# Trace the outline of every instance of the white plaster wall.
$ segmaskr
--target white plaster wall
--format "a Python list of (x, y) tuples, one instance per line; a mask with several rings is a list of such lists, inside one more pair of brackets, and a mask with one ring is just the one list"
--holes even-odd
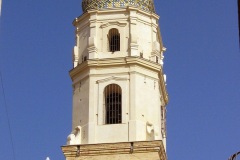
[[(100, 65), (93, 67), (89, 66), (78, 74), (72, 77), (74, 90), (73, 97), (73, 129), (77, 126), (81, 126), (81, 144), (134, 141), (155, 140), (162, 140), (161, 129), (161, 105), (159, 86), (159, 71), (144, 67), (138, 64), (120, 65), (116, 64), (109, 66)], [(77, 52), (79, 65), (86, 63), (82, 61), (82, 57), (86, 56), (90, 59), (105, 59), (106, 64), (108, 60), (114, 62), (114, 58), (132, 56), (140, 56), (140, 53), (143, 53), (143, 58), (147, 59), (154, 60), (153, 53), (156, 54), (155, 50), (158, 45), (154, 45), (157, 40), (157, 25), (158, 16), (142, 12), (135, 9), (127, 8), (129, 9), (122, 9), (99, 11), (91, 11), (81, 16), (75, 23), (77, 30)], [(120, 86), (122, 90), (122, 124), (106, 125), (104, 119), (105, 119), (104, 96), (103, 97), (104, 88), (110, 84), (116, 84)], [(113, 53), (107, 51), (108, 45), (107, 34), (111, 28), (118, 28), (121, 38), (121, 50)]]
[[(162, 139), (160, 130), (161, 126), (161, 111), (160, 107), (161, 105), (158, 78), (158, 71), (154, 71), (134, 64), (133, 65), (127, 66), (122, 65), (120, 66), (91, 68), (87, 70), (76, 79), (75, 92), (73, 101), (73, 129), (79, 124), (82, 128), (82, 143), (95, 143), (114, 142), (133, 141), (156, 140)], [(110, 125), (106, 125), (105, 122), (104, 89), (108, 84), (116, 84), (120, 86), (122, 91), (122, 124)], [(154, 134), (148, 134), (146, 130), (148, 123), (153, 125)], [(117, 132), (120, 134), (113, 134)]]
[(106, 143), (123, 142), (127, 142), (128, 140), (128, 124), (124, 124), (123, 122), (123, 124), (105, 125), (97, 126), (96, 129), (96, 136), (95, 134), (96, 139), (96, 143)]
[(143, 54), (143, 58), (150, 59), (151, 54), (152, 50), (152, 30), (151, 26), (149, 26), (145, 24), (139, 22), (137, 25), (137, 31), (139, 34), (138, 33), (138, 38), (139, 52), (142, 52)]
[(81, 32), (80, 31), (78, 35), (79, 37), (78, 47), (79, 45), (78, 49), (79, 47), (79, 62), (82, 63), (82, 60), (84, 56), (87, 56), (88, 58), (88, 51), (87, 49), (89, 44), (88, 42), (88, 38), (90, 35), (88, 26), (84, 27), (86, 28), (83, 28)]
[[(89, 121), (89, 108), (86, 106), (89, 106), (89, 79), (83, 79), (85, 80), (81, 80), (75, 87), (75, 90), (73, 96), (73, 123), (72, 128), (74, 129), (76, 126), (81, 125), (86, 125)], [(81, 86), (80, 88), (80, 84), (81, 82)]]
[(75, 30), (76, 38), (76, 46), (77, 50), (75, 52), (77, 53), (74, 53), (75, 55), (78, 59), (76, 60), (78, 63), (82, 63), (83, 61), (83, 57), (86, 56), (88, 57), (88, 51), (89, 41), (90, 33), (89, 20), (89, 16), (87, 15), (83, 15), (81, 19), (79, 24), (78, 22), (75, 27), (76, 27), (76, 32)]
[[(157, 33), (158, 23), (157, 23), (159, 16), (143, 12), (130, 7), (131, 8), (125, 9), (120, 9), (100, 11), (91, 11), (88, 13), (86, 13), (79, 18), (75, 24), (77, 31), (77, 42), (76, 42), (78, 50), (76, 51), (78, 56), (78, 63), (81, 64), (82, 62), (82, 58), (86, 55), (88, 59), (101, 58), (109, 58), (131, 56), (140, 56), (140, 53), (143, 53), (143, 58), (155, 61), (156, 57), (155, 59), (152, 55), (156, 47), (155, 42), (159, 41), (157, 37), (158, 31)], [(120, 33), (120, 50), (113, 53), (108, 51), (108, 40), (107, 36), (110, 29), (117, 28)], [(160, 48), (157, 50), (161, 50)]]
[[(159, 89), (156, 82), (158, 82), (158, 79), (154, 79), (151, 77), (140, 75), (136, 75), (139, 80), (136, 83), (136, 94), (137, 92), (136, 101), (136, 105), (138, 108), (138, 110), (136, 112), (137, 116), (137, 120), (143, 121), (147, 123), (153, 124), (154, 131), (156, 134), (155, 136), (159, 136), (159, 134), (161, 134), (160, 130), (161, 126), (160, 113), (161, 113), (160, 106), (161, 106), (160, 101)], [(157, 137), (153, 138), (155, 139)]]
[[(134, 67), (134, 69), (138, 72), (134, 73), (134, 84), (130, 84), (135, 86), (131, 87), (135, 89), (131, 91), (131, 93), (130, 97), (131, 101), (134, 101), (133, 105), (130, 107), (134, 108), (130, 111), (134, 112), (133, 116), (132, 117), (134, 118), (130, 118), (131, 124), (130, 130), (132, 127), (133, 129), (132, 130), (136, 130), (135, 136), (133, 131), (130, 137), (134, 138), (131, 140), (145, 140), (147, 139), (151, 140), (156, 139), (161, 139), (161, 134), (160, 130), (161, 126), (161, 118), (160, 120), (161, 107), (160, 109), (161, 104), (159, 88), (158, 83), (159, 79), (158, 78), (157, 72), (153, 72), (149, 70), (139, 67)], [(149, 135), (146, 134), (146, 123), (149, 123), (153, 124), (155, 135), (150, 139)], [(132, 79), (129, 80), (132, 81)]]

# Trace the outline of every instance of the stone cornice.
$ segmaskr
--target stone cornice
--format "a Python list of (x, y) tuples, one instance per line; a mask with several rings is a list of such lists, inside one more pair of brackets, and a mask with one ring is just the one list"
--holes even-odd
[(163, 72), (161, 65), (158, 64), (152, 61), (138, 57), (121, 57), (117, 58), (113, 58), (97, 59), (90, 59), (77, 66), (77, 67), (72, 69), (69, 73), (73, 81), (74, 77), (83, 72), (85, 69), (95, 67), (93, 68), (102, 67), (109, 67), (125, 65), (138, 65), (149, 69), (155, 71), (159, 73), (160, 88), (162, 93), (165, 104), (169, 103), (168, 102), (168, 96), (164, 79)]
[(134, 7), (128, 6), (130, 7), (116, 8), (107, 9), (95, 10), (97, 9), (88, 10), (88, 12), (87, 12), (76, 18), (75, 18), (73, 22), (72, 22), (75, 27), (80, 21), (87, 18), (85, 17), (90, 17), (91, 14), (112, 13), (116, 14), (116, 12), (126, 12), (126, 11), (128, 12), (135, 11), (144, 15), (154, 18), (158, 20), (159, 18), (159, 16), (157, 14), (144, 11), (141, 10), (135, 7)]
[(97, 144), (92, 144), (78, 145), (74, 145), (62, 146), (62, 150), (66, 158), (74, 158), (84, 156), (94, 156), (105, 155), (124, 154), (131, 154), (144, 153), (157, 152), (159, 155), (159, 160), (167, 160), (167, 158), (163, 144), (163, 142), (159, 140), (160, 141), (155, 141), (135, 142), (129, 142), (117, 143)]
[(91, 15), (87, 13), (84, 13), (84, 14), (74, 19), (72, 23), (73, 25), (74, 26), (75, 26), (81, 21), (84, 19), (88, 19), (86, 20), (90, 19), (85, 17), (89, 17)]
[(137, 64), (153, 70), (158, 71), (162, 69), (161, 65), (158, 64), (153, 62), (146, 59), (141, 58), (137, 57), (119, 57), (117, 58), (113, 58), (95, 59), (90, 59), (86, 61), (81, 64), (80, 64), (75, 68), (73, 68), (70, 72), (70, 76), (73, 77), (77, 74), (81, 72), (86, 68), (93, 67), (103, 67), (110, 66), (108, 67), (119, 65), (124, 65)]

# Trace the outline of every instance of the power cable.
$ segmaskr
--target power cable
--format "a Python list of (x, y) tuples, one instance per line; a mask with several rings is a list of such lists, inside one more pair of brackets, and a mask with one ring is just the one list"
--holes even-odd
[(238, 0), (237, 4), (238, 2), (238, 22), (239, 36), (239, 46), (240, 44), (240, 0)]
[(0, 71), (1, 86), (2, 88), (3, 96), (5, 108), (5, 110), (7, 118), (8, 127), (10, 135), (11, 144), (13, 155), (14, 160), (16, 160), (15, 151), (14, 146), (12, 133), (10, 121), (9, 116), (7, 104), (6, 99), (5, 92), (4, 88), (2, 74), (0, 69)]
[[(0, 78), (2, 90), (4, 103), (6, 115), (7, 117), (7, 122), (10, 135), (11, 144), (13, 155), (13, 159), (16, 160), (16, 156), (14, 146), (12, 133), (10, 121), (8, 110), (7, 102), (6, 99), (5, 92), (2, 75), (1, 68), (1, 60), (0, 63)], [(1, 13), (0, 14), (0, 33), (1, 31)], [(0, 6), (1, 7), (2, 4), (2, 0), (0, 0)], [(0, 12), (1, 12), (1, 8), (0, 8)]]

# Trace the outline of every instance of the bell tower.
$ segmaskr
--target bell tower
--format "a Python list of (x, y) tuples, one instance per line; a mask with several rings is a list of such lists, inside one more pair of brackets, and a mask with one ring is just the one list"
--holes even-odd
[(70, 72), (70, 76), (72, 80), (73, 92), (72, 132), (67, 139), (67, 145), (61, 148), (67, 160), (109, 160), (121, 159), (134, 160), (153, 159), (166, 160), (166, 106), (168, 102), (168, 95), (166, 90), (165, 77), (163, 70), (163, 54), (166, 48), (164, 48), (158, 23), (159, 17), (155, 12), (153, 0), (82, 0), (82, 4), (83, 14), (74, 20), (73, 24), (76, 29), (76, 43), (73, 49), (73, 68)]

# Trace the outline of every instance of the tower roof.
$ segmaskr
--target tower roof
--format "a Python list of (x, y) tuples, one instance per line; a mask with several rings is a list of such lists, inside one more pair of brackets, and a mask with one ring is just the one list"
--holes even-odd
[(115, 8), (121, 8), (129, 6), (136, 7), (142, 10), (149, 12), (155, 12), (153, 0), (82, 0), (82, 8), (83, 12), (85, 12), (90, 9), (98, 9)]

